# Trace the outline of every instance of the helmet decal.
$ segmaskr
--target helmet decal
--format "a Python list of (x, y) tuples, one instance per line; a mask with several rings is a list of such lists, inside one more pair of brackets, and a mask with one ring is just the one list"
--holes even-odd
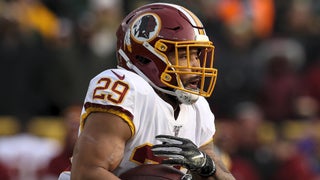
[(154, 14), (150, 13), (146, 13), (148, 14), (144, 14), (139, 17), (133, 22), (131, 30), (132, 32), (132, 37), (135, 41), (139, 42), (143, 42), (147, 41), (148, 42), (152, 40), (157, 36), (159, 31), (160, 31), (160, 20), (158, 16)]

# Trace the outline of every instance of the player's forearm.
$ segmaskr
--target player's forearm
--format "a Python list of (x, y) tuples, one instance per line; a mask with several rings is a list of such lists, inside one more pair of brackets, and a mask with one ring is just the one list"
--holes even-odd
[[(202, 150), (207, 153), (207, 155), (211, 158), (214, 163), (216, 170), (213, 176), (208, 178), (206, 179), (210, 180), (235, 180), (234, 176), (233, 176), (229, 170), (225, 165), (221, 159), (219, 155), (217, 155), (215, 151), (213, 151), (212, 147), (214, 146), (212, 143), (211, 145), (203, 147), (203, 149)], [(195, 178), (198, 179), (205, 179), (207, 178)]]
[(212, 155), (210, 156), (214, 162), (216, 167), (216, 171), (214, 175), (213, 174), (213, 178), (209, 178), (209, 179), (220, 180), (235, 180), (235, 179), (231, 173), (226, 167), (219, 157), (213, 155), (212, 157)]
[(216, 172), (214, 176), (214, 179), (219, 180), (235, 180), (235, 179), (231, 173), (225, 166), (221, 160), (217, 160), (215, 161), (216, 167)]

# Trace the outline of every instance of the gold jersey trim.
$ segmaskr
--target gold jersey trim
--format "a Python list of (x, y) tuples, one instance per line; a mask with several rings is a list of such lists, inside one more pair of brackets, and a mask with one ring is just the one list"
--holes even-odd
[(80, 131), (82, 131), (85, 123), (85, 121), (89, 115), (93, 112), (105, 112), (113, 114), (118, 116), (121, 118), (128, 124), (131, 131), (131, 137), (134, 136), (135, 132), (135, 127), (132, 120), (133, 120), (133, 115), (129, 112), (118, 106), (106, 105), (97, 104), (93, 103), (88, 103), (88, 102), (84, 104), (85, 110), (85, 114), (84, 112), (81, 116), (80, 127)]

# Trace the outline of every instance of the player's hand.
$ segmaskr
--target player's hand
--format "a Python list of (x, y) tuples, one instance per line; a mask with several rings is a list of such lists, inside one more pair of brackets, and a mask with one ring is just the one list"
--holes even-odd
[(161, 156), (169, 158), (162, 161), (163, 164), (180, 165), (192, 171), (197, 173), (202, 176), (210, 176), (214, 174), (216, 169), (215, 165), (211, 158), (205, 153), (200, 151), (194, 143), (188, 139), (173, 136), (165, 135), (159, 135), (155, 138), (163, 143), (155, 145), (151, 148), (155, 156)]

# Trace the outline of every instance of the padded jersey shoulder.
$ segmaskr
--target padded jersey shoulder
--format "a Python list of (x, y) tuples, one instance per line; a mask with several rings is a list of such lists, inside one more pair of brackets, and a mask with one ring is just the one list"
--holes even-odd
[(90, 82), (86, 97), (86, 104), (91, 104), (99, 106), (103, 108), (107, 108), (113, 106), (119, 107), (133, 114), (136, 109), (140, 104), (150, 100), (157, 96), (155, 92), (151, 86), (142, 78), (138, 75), (130, 71), (122, 69), (109, 69), (102, 72), (93, 78)]
[(102, 72), (92, 79), (91, 81), (95, 81), (96, 82), (103, 78), (109, 78), (114, 82), (120, 81), (125, 83), (131, 87), (129, 88), (133, 88), (132, 90), (144, 91), (148, 91), (152, 90), (152, 88), (147, 81), (146, 81), (141, 77), (135, 73), (124, 69), (109, 69)]

